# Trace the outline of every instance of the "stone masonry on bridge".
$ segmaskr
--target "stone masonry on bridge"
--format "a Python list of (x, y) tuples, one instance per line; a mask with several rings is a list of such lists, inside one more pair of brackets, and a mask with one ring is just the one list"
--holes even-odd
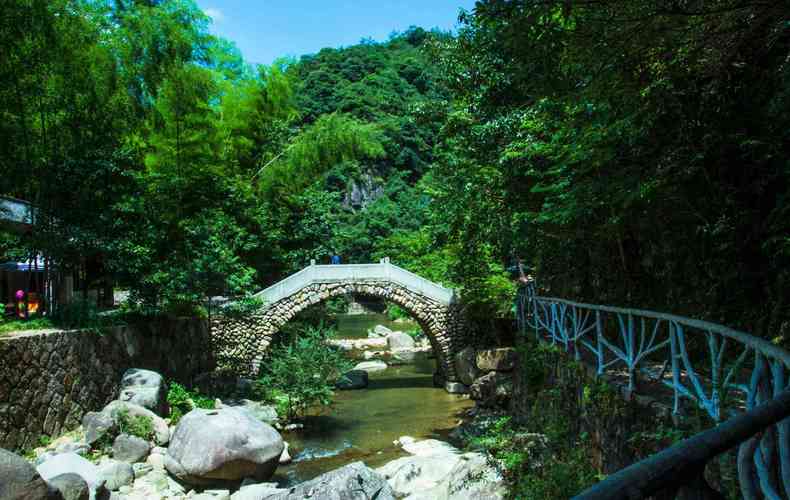
[(453, 291), (419, 277), (391, 264), (386, 259), (379, 264), (359, 265), (311, 266), (256, 295), (265, 301), (260, 310), (244, 318), (218, 317), (212, 320), (212, 334), (217, 365), (247, 376), (255, 376), (264, 360), (266, 351), (273, 338), (288, 321), (307, 308), (333, 297), (349, 294), (377, 297), (391, 302), (403, 308), (415, 319), (429, 338), (443, 376), (448, 383), (458, 381), (452, 358), (463, 347), (464, 323), (461, 308)]

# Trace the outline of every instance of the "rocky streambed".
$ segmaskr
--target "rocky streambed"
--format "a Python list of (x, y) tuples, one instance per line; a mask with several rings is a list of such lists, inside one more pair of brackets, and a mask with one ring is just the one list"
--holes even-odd
[[(447, 443), (452, 432), (457, 436), (461, 417), (474, 413), (469, 397), (450, 394), (434, 386), (435, 363), (424, 340), (375, 326), (337, 342), (363, 365), (356, 367), (364, 376), (363, 390), (338, 391), (335, 404), (329, 411), (308, 415), (301, 429), (280, 425), (273, 408), (248, 400), (219, 402), (214, 410), (193, 409), (174, 426), (165, 417), (168, 413), (165, 383), (156, 373), (137, 370), (125, 375), (119, 399), (100, 411), (87, 414), (80, 429), (55, 440), (23, 458), (5, 451), (0, 452), (0, 498), (63, 498), (67, 499), (110, 498), (117, 500), (212, 498), (240, 500), (271, 499), (399, 498), (420, 499), (494, 499), (504, 497), (502, 480), (481, 453), (465, 452)], [(134, 435), (140, 422), (151, 422), (146, 439)]]
[[(298, 480), (291, 474), (305, 450), (298, 451), (296, 465), (287, 465), (290, 459), (283, 437), (274, 427), (262, 421), (269, 414), (251, 402), (211, 410), (194, 409), (173, 426), (150, 409), (130, 401), (114, 401), (99, 412), (86, 414), (81, 428), (42, 447), (26, 458), (0, 450), (0, 498), (30, 500), (60, 498), (68, 500), (107, 499), (121, 500), (208, 499), (250, 500), (343, 499), (489, 499), (503, 498), (504, 491), (501, 480), (482, 454), (462, 451), (441, 440), (402, 436), (390, 443), (376, 442), (358, 456), (337, 454), (343, 464), (336, 463), (327, 471), (305, 480)], [(129, 434), (132, 423), (140, 418), (150, 420), (150, 434), (146, 439)], [(320, 463), (321, 458), (309, 457), (303, 463)], [(156, 379), (156, 374), (143, 372), (149, 381)], [(313, 468), (301, 471), (303, 475), (319, 472)], [(389, 449), (389, 454), (374, 450), (381, 446)], [(324, 461), (324, 469), (334, 464)], [(137, 403), (146, 398), (132, 397)], [(403, 414), (401, 418), (408, 419), (413, 415)], [(385, 434), (379, 439), (388, 439), (390, 434)]]

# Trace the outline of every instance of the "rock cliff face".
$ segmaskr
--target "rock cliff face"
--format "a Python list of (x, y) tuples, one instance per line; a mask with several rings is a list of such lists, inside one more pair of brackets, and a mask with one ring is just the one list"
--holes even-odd
[(378, 198), (383, 194), (383, 188), (370, 173), (366, 173), (361, 175), (359, 179), (354, 179), (349, 182), (343, 202), (344, 207), (350, 209), (363, 209)]

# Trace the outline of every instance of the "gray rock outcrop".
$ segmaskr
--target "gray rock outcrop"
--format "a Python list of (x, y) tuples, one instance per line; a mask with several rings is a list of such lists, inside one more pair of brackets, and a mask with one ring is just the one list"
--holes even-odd
[(115, 491), (124, 486), (130, 485), (134, 480), (134, 470), (132, 465), (128, 463), (115, 460), (107, 460), (99, 465), (99, 469), (98, 473), (99, 479), (104, 481), (106, 488), (111, 491)]
[(514, 348), (498, 348), (478, 351), (476, 361), (478, 368), (483, 371), (510, 371), (514, 369), (517, 356)]
[(477, 366), (477, 354), (475, 348), (470, 346), (465, 348), (457, 353), (454, 358), (456, 372), (460, 381), (466, 385), (471, 385), (481, 373)]
[(163, 377), (159, 373), (148, 370), (132, 368), (126, 371), (122, 378), (119, 400), (132, 403), (146, 408), (163, 417), (169, 415), (169, 405), (167, 399), (168, 387)]
[(275, 471), (284, 448), (283, 440), (274, 428), (254, 418), (247, 412), (231, 408), (211, 410), (196, 409), (190, 412), (179, 421), (165, 457), (165, 466), (170, 473), (187, 483), (201, 485), (237, 481), (249, 477), (261, 481), (269, 479)]
[(88, 485), (82, 477), (75, 473), (65, 473), (48, 480), (48, 484), (52, 490), (56, 490), (62, 500), (89, 500), (90, 496), (90, 490)]
[(407, 500), (503, 500), (506, 496), (506, 488), (502, 477), (487, 461), (482, 453), (464, 453), (444, 442), (436, 440), (427, 440), (417, 441), (410, 437), (402, 437), (398, 441), (411, 456), (398, 459), (388, 463), (375, 471), (384, 476), (396, 495)]
[(267, 500), (303, 500), (309, 498), (328, 500), (395, 500), (395, 495), (391, 487), (384, 478), (361, 462), (356, 462), (326, 473), (312, 480), (300, 484), (289, 489), (285, 492), (266, 497)]
[(82, 478), (88, 486), (91, 499), (97, 498), (101, 498), (106, 491), (104, 486), (104, 482), (100, 476), (97, 466), (86, 459), (74, 453), (65, 453), (56, 455), (39, 465), (36, 469), (43, 479), (48, 483), (53, 479), (64, 474), (76, 474)]
[(289, 490), (280, 488), (274, 483), (263, 483), (257, 484), (244, 485), (236, 492), (231, 495), (231, 500), (267, 500), (275, 495), (287, 493)]
[(506, 405), (512, 396), (513, 388), (513, 383), (511, 374), (496, 372), (491, 372), (475, 380), (469, 391), (471, 399), (475, 400), (482, 406), (486, 407)]
[(143, 417), (148, 418), (152, 421), (156, 444), (161, 445), (168, 444), (170, 437), (170, 432), (167, 424), (163, 419), (144, 407), (129, 402), (113, 401), (100, 412), (89, 412), (83, 418), (82, 422), (86, 437), (86, 442), (92, 446), (106, 435), (113, 436), (119, 429), (119, 418), (124, 414), (130, 417)]
[(223, 406), (229, 407), (249, 413), (254, 418), (272, 426), (278, 422), (279, 418), (275, 407), (271, 405), (267, 405), (260, 402), (247, 399), (243, 399), (241, 400), (225, 402)]
[(9, 451), (0, 448), (0, 498), (14, 500), (45, 500), (48, 496), (48, 487), (35, 468), (24, 459)]
[(113, 446), (113, 458), (119, 461), (126, 462), (130, 464), (144, 461), (149, 454), (151, 449), (150, 444), (146, 440), (139, 437), (125, 434), (120, 434), (115, 440)]

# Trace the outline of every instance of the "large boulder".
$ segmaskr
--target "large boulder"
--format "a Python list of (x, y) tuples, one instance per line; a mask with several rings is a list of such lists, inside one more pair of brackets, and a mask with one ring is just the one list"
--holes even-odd
[(112, 436), (119, 431), (119, 422), (123, 414), (129, 417), (145, 417), (151, 420), (155, 436), (155, 442), (159, 445), (164, 445), (169, 442), (170, 434), (169, 428), (165, 420), (143, 407), (129, 402), (113, 401), (100, 412), (89, 412), (83, 418), (82, 422), (86, 437), (86, 442), (92, 446), (107, 435)]
[(448, 475), (433, 488), (415, 492), (406, 497), (407, 500), (502, 500), (506, 498), (507, 491), (502, 477), (487, 461), (484, 454), (471, 452), (460, 455)]
[(369, 373), (374, 372), (383, 371), (387, 369), (387, 365), (384, 361), (367, 361), (359, 363), (352, 370), (360, 370), (365, 371)]
[(231, 500), (267, 500), (274, 495), (285, 493), (289, 490), (285, 489), (279, 488), (276, 483), (261, 483), (257, 484), (243, 485), (239, 490), (231, 495)]
[(168, 387), (162, 375), (156, 372), (142, 369), (133, 368), (126, 371), (122, 378), (119, 400), (132, 403), (148, 409), (160, 416), (165, 416), (169, 415), (169, 405), (167, 399), (168, 391)]
[(399, 331), (396, 331), (389, 334), (386, 338), (388, 347), (392, 350), (399, 349), (414, 348), (415, 342), (413, 338), (407, 334)]
[(475, 380), (470, 389), (470, 398), (476, 401), (483, 407), (504, 406), (509, 402), (513, 392), (513, 383), (511, 374), (496, 372), (491, 372)]
[(480, 376), (480, 371), (477, 366), (476, 361), (477, 354), (475, 349), (472, 347), (466, 347), (455, 355), (454, 360), (456, 372), (460, 381), (466, 385), (470, 385)]
[(266, 500), (303, 500), (309, 498), (328, 500), (395, 500), (395, 495), (391, 487), (384, 478), (361, 462), (356, 462), (324, 474), (312, 480), (300, 484), (289, 489), (284, 492), (266, 497)]
[(498, 348), (478, 351), (476, 361), (478, 368), (484, 372), (491, 371), (512, 371), (515, 367), (517, 356), (514, 348)]
[(124, 486), (131, 485), (135, 478), (133, 466), (128, 463), (115, 460), (106, 460), (100, 464), (98, 473), (99, 479), (104, 481), (106, 488), (111, 491), (115, 491)]
[(48, 481), (50, 488), (58, 492), (61, 500), (89, 500), (90, 496), (90, 490), (88, 485), (82, 477), (74, 473), (67, 473), (54, 477)]
[(267, 405), (260, 402), (247, 399), (240, 399), (242, 400), (228, 401), (224, 402), (224, 406), (247, 412), (254, 418), (272, 426), (278, 423), (279, 418), (275, 407), (271, 405)]
[(85, 432), (85, 439), (87, 444), (92, 446), (99, 442), (105, 436), (112, 433), (117, 430), (117, 425), (115, 420), (109, 413), (101, 412), (88, 412), (83, 416), (82, 425)]
[(447, 443), (432, 439), (418, 441), (405, 435), (397, 441), (411, 456), (398, 459), (388, 463), (376, 471), (384, 476), (397, 495), (412, 500), (502, 500), (506, 492), (503, 479), (499, 473), (488, 463), (485, 456), (479, 453), (464, 453)]
[(417, 440), (409, 436), (403, 436), (398, 439), (397, 443), (408, 453), (412, 455), (423, 457), (441, 456), (456, 455), (460, 453), (458, 449), (446, 442), (434, 439)]
[(403, 497), (423, 491), (433, 489), (447, 479), (450, 473), (460, 459), (457, 455), (444, 454), (431, 456), (412, 456), (400, 458), (390, 462), (375, 471), (381, 474), (399, 497)]
[(132, 436), (125, 434), (120, 434), (115, 440), (113, 446), (113, 458), (117, 460), (131, 464), (144, 461), (149, 454), (151, 449), (150, 444), (146, 440), (136, 436)]
[(173, 435), (165, 460), (165, 466), (169, 472), (185, 482), (200, 485), (228, 482), (235, 482), (248, 477), (261, 481), (269, 479), (275, 471), (284, 447), (283, 439), (274, 428), (254, 418), (247, 412), (231, 408), (211, 410), (194, 409), (180, 420)]
[(17, 500), (45, 500), (48, 496), (48, 487), (34, 467), (24, 459), (9, 451), (0, 448), (0, 499)]
[(98, 467), (86, 459), (74, 453), (65, 453), (56, 455), (39, 465), (36, 470), (47, 483), (56, 478), (65, 474), (75, 474), (81, 477), (87, 485), (90, 492), (90, 499), (103, 498), (106, 491), (103, 480), (100, 475)]
[(343, 375), (336, 383), (335, 385), (337, 389), (346, 390), (364, 389), (368, 386), (369, 380), (368, 372), (363, 370), (351, 370)]

